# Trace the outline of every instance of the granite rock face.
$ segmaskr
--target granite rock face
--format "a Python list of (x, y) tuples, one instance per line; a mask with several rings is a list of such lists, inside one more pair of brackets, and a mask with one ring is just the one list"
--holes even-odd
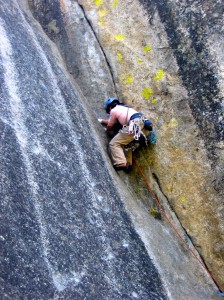
[[(167, 199), (176, 213), (187, 233), (194, 243), (210, 270), (222, 283), (223, 249), (223, 117), (223, 86), (222, 21), (223, 6), (220, 1), (186, 2), (177, 3), (170, 1), (156, 2), (158, 1), (128, 1), (124, 2), (88, 1), (81, 0), (79, 3), (99, 42), (113, 76), (117, 93), (121, 100), (141, 111), (153, 120), (159, 132), (159, 140), (156, 148), (144, 150), (139, 158), (148, 177), (155, 181), (158, 188)], [(49, 19), (38, 19), (49, 35), (57, 44), (60, 37), (55, 38), (53, 33), (46, 26), (55, 17), (51, 15)], [(60, 1), (61, 9), (66, 7), (66, 16), (72, 16), (72, 6), (77, 5), (70, 1)], [(50, 9), (51, 1), (41, 9)], [(67, 26), (67, 33), (72, 23), (71, 19)], [(36, 7), (41, 11), (40, 2)], [(83, 79), (81, 75), (79, 79), (81, 83)]]
[[(126, 103), (132, 105), (154, 121), (155, 126), (159, 133), (159, 139), (156, 147), (142, 151), (138, 158), (147, 176), (154, 184), (154, 189), (161, 192), (177, 215), (187, 233), (202, 256), (213, 275), (224, 285), (223, 270), (224, 262), (224, 225), (223, 220), (224, 146), (223, 139), (224, 135), (223, 108), (224, 85), (223, 32), (223, 1), (165, 1), (96, 1), (80, 0), (79, 2), (84, 8), (90, 22), (95, 31), (112, 69), (116, 86), (120, 99)], [(132, 176), (138, 176), (138, 172)]]
[[(158, 32), (150, 30), (146, 11), (138, 2), (128, 1), (121, 5), (117, 0), (109, 4), (102, 1), (80, 1), (60, 0), (0, 1), (0, 58), (1, 102), (0, 106), (1, 142), (1, 219), (0, 236), (1, 258), (0, 294), (2, 299), (169, 299), (215, 299), (216, 287), (211, 279), (176, 237), (164, 220), (160, 222), (150, 216), (140, 200), (151, 199), (143, 187), (144, 183), (135, 169), (132, 175), (119, 178), (111, 166), (106, 149), (107, 137), (95, 118), (103, 116), (103, 105), (105, 97), (117, 94), (143, 112), (153, 117), (160, 134), (158, 145), (154, 148), (144, 149), (136, 155), (161, 202), (169, 210), (168, 203), (172, 205), (185, 227), (188, 221), (187, 215), (191, 214), (188, 231), (206, 260), (207, 250), (214, 261), (207, 265), (216, 272), (216, 261), (209, 247), (213, 246), (208, 232), (207, 248), (200, 235), (200, 230), (204, 230), (203, 213), (195, 220), (199, 212), (198, 206), (205, 199), (199, 197), (193, 211), (188, 200), (189, 169), (195, 181), (191, 196), (197, 195), (202, 178), (197, 175), (211, 174), (210, 161), (204, 166), (200, 161), (208, 156), (199, 129), (191, 111), (186, 90), (178, 74), (179, 67), (170, 48), (164, 28), (155, 9), (155, 21), (158, 26)], [(167, 52), (160, 54), (159, 61), (164, 65), (157, 71), (157, 55), (153, 54), (147, 39), (148, 31), (158, 45), (162, 42)], [(210, 195), (207, 210), (217, 198), (209, 179), (205, 177), (209, 185), (203, 196)], [(168, 212), (183, 236), (184, 231), (172, 212)], [(124, 33), (134, 22), (139, 27), (131, 26), (131, 39), (123, 38)], [(120, 20), (111, 14), (108, 22), (106, 18), (108, 9), (116, 9), (116, 16), (120, 16)], [(219, 234), (218, 225), (214, 227), (214, 237)], [(170, 66), (172, 73), (164, 72), (165, 66)], [(148, 72), (149, 67), (154, 73), (154, 78)], [(191, 146), (198, 147), (197, 152), (192, 151)], [(185, 136), (180, 134), (183, 129), (187, 131)], [(214, 214), (214, 223), (220, 219)], [(138, 34), (143, 38), (139, 45)], [(125, 58), (124, 49), (130, 58)], [(181, 196), (181, 206), (177, 201)]]
[(214, 181), (213, 184), (215, 189), (223, 196), (224, 184), (223, 176), (224, 172), (223, 165), (223, 153), (219, 149), (223, 149), (224, 131), (223, 127), (224, 123), (223, 118), (224, 111), (223, 104), (223, 93), (224, 79), (223, 70), (224, 58), (222, 49), (224, 44), (223, 35), (223, 23), (224, 7), (222, 1), (184, 1), (175, 5), (173, 1), (140, 1), (144, 6), (151, 17), (153, 17), (152, 11), (157, 10), (160, 18), (164, 26), (170, 46), (173, 50), (179, 68), (178, 70), (188, 94), (187, 100), (193, 116), (200, 131), (200, 135), (204, 142), (204, 145), (214, 173), (213, 177)]
[(81, 6), (75, 1), (49, 1), (28, 1), (33, 12), (34, 17), (39, 21), (45, 32), (58, 47), (67, 67), (68, 71), (78, 84), (86, 100), (89, 107), (93, 109), (95, 117), (102, 113), (102, 99), (106, 99), (110, 95), (115, 94), (115, 88), (112, 75), (109, 68), (106, 58), (100, 45), (96, 38), (95, 34), (86, 19)]
[(53, 50), (49, 41), (25, 9), (25, 3), (14, 1), (8, 2), (0, 1), (1, 12), (0, 21), (1, 44), (0, 48), (1, 62), (1, 146), (1, 232), (0, 236), (1, 252), (0, 299), (121, 299), (129, 297), (166, 299), (166, 295), (159, 275), (142, 242), (136, 233), (124, 208), (119, 194), (108, 172), (97, 142), (89, 137), (94, 135), (83, 104), (83, 97), (65, 70), (59, 53)]

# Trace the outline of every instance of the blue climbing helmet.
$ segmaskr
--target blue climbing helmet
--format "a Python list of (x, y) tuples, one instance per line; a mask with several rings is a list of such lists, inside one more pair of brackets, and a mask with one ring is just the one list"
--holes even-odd
[(105, 102), (105, 106), (104, 107), (106, 112), (109, 113), (109, 109), (112, 105), (116, 103), (119, 104), (120, 104), (119, 100), (116, 98), (108, 98)]

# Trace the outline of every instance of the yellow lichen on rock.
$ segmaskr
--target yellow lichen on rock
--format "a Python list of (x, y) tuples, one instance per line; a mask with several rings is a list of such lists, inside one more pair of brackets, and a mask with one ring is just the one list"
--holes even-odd
[(111, 4), (114, 9), (119, 3), (119, 1), (117, 0), (113, 0), (112, 4)]
[(124, 75), (123, 74), (122, 79), (125, 84), (131, 84), (133, 82), (133, 78), (132, 75)]
[[(216, 270), (219, 265), (219, 261), (214, 262), (215, 256), (211, 245), (213, 245), (212, 238), (218, 239), (219, 232), (205, 232), (207, 218), (216, 225), (215, 208), (211, 203), (215, 203), (215, 193), (208, 175), (211, 171), (206, 158), (206, 153), (203, 143), (197, 133), (198, 129), (188, 103), (188, 93), (184, 86), (178, 72), (178, 66), (167, 40), (167, 35), (163, 26), (157, 26), (160, 21), (157, 15), (152, 18), (156, 25), (151, 26), (145, 10), (136, 0), (130, 1), (104, 1), (103, 8), (109, 13), (104, 17), (105, 21), (104, 26), (97, 27), (97, 20), (92, 19), (97, 29), (97, 35), (104, 50), (111, 67), (119, 97), (122, 101), (140, 111), (148, 117), (155, 113), (154, 124), (159, 133), (158, 141), (155, 147), (144, 150), (145, 168), (153, 169), (153, 171), (159, 179), (160, 185), (170, 204), (184, 226), (200, 247), (200, 252), (205, 260), (214, 259), (210, 266)], [(86, 0), (92, 15), (97, 11), (97, 7), (90, 1)]]
[(117, 53), (118, 60), (119, 62), (123, 60), (123, 57), (121, 53)]
[(104, 2), (104, 0), (94, 0), (94, 2), (97, 7), (101, 6)]
[(108, 10), (104, 9), (101, 10), (100, 9), (98, 13), (100, 18), (104, 17), (108, 14)]
[(118, 34), (115, 36), (115, 40), (118, 41), (123, 41), (125, 38), (126, 37), (122, 34)]
[(152, 78), (156, 81), (161, 80), (164, 76), (164, 71), (163, 70), (159, 70), (156, 74), (154, 78)]
[(146, 45), (146, 47), (145, 45), (143, 49), (144, 53), (148, 53), (151, 49), (152, 51), (152, 47), (148, 45)]
[(152, 88), (146, 88), (142, 91), (142, 95), (145, 100), (149, 100), (149, 98), (153, 95), (153, 91)]
[(108, 10), (103, 9), (98, 11), (99, 19), (98, 23), (99, 25), (103, 25), (105, 21), (105, 17), (107, 16), (108, 12)]

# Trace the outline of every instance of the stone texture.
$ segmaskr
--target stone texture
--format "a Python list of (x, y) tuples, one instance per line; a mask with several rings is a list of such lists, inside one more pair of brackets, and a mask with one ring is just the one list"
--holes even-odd
[(119, 97), (122, 101), (133, 106), (154, 120), (159, 133), (159, 139), (156, 147), (144, 151), (140, 157), (144, 163), (143, 168), (149, 178), (151, 173), (175, 212), (214, 276), (224, 285), (224, 280), (222, 271), (224, 262), (223, 251), (224, 239), (224, 227), (222, 214), (223, 208), (223, 176), (224, 172), (223, 133), (223, 55), (222, 47), (223, 43), (223, 3), (219, 1), (127, 1), (96, 1), (80, 0), (103, 48), (105, 53), (112, 68)]
[(94, 135), (85, 110), (83, 97), (64, 68), (62, 59), (53, 45), (30, 15), (21, 9), (22, 3), (0, 1), (1, 11), (0, 29), (1, 41), (0, 51), (1, 59), (1, 104), (0, 108), (1, 126), (1, 175), (0, 179), (1, 195), (1, 231), (0, 236), (1, 258), (0, 299), (100, 299), (121, 299), (135, 297), (142, 299), (152, 298), (166, 299), (166, 294), (159, 275), (142, 242), (134, 229), (129, 217), (125, 211), (121, 197), (106, 167), (106, 162), (95, 139), (88, 138)]
[(91, 28), (86, 20), (82, 9), (76, 1), (56, 1), (49, 0), (45, 1), (29, 1), (32, 10), (35, 18), (39, 21), (47, 35), (55, 42), (66, 64), (68, 71), (73, 77), (78, 84), (90, 108), (94, 108), (94, 116), (97, 117), (102, 110), (102, 99), (106, 99), (111, 95), (115, 94), (115, 89), (112, 76), (102, 49), (95, 36), (94, 32)]
[[(1, 299), (167, 299), (216, 299), (216, 288), (211, 279), (179, 241), (164, 220), (158, 221), (151, 217), (141, 201), (152, 200), (139, 174), (119, 177), (111, 166), (106, 150), (107, 137), (95, 118), (103, 115), (103, 103), (105, 97), (116, 90), (123, 95), (136, 94), (130, 87), (130, 76), (125, 76), (118, 82), (122, 69), (113, 57), (112, 46), (97, 42), (91, 23), (87, 22), (83, 9), (76, 1), (28, 1), (39, 23), (34, 20), (25, 1), (15, 1), (8, 2), (0, 0), (1, 14), (0, 24), (1, 36), (0, 53), (1, 105), (0, 109), (1, 125), (1, 221), (0, 245), (1, 249)], [(163, 170), (158, 171), (165, 154), (160, 143), (157, 147), (143, 150), (138, 157), (160, 200), (183, 236), (183, 231), (173, 212), (169, 212), (164, 185)], [(162, 91), (160, 112), (165, 111), (166, 105), (162, 98), (167, 96), (167, 83), (159, 80), (161, 74), (155, 69), (155, 84), (152, 88)], [(185, 92), (176, 73), (177, 64), (172, 64), (174, 75), (169, 77), (174, 81), (171, 89), (177, 100), (179, 92)], [(170, 130), (177, 130), (178, 121), (167, 112), (156, 124), (161, 129), (167, 126), (164, 120), (168, 120)], [(149, 103), (140, 96), (133, 104), (147, 111)], [(140, 15), (135, 22), (144, 22), (144, 10), (137, 5), (134, 10)], [(168, 146), (171, 138), (179, 140), (172, 131), (170, 136), (163, 135), (164, 144)], [(184, 107), (191, 112), (185, 102), (176, 101), (180, 110)], [(86, 11), (96, 17), (96, 8), (88, 12), (91, 7), (87, 2)], [(146, 84), (147, 78), (139, 70), (139, 75)], [(151, 50), (146, 46), (144, 55), (148, 56)], [(201, 145), (197, 160), (204, 153)], [(135, 44), (133, 39), (129, 46), (129, 53)], [(58, 48), (46, 37), (45, 32), (56, 44)], [(194, 118), (188, 115), (188, 122), (193, 122)], [(176, 105), (170, 104), (166, 107), (174, 109)], [(159, 112), (154, 109), (155, 121)], [(219, 244), (215, 244), (216, 250), (220, 251)], [(79, 33), (87, 34), (87, 40)], [(150, 94), (150, 90), (146, 90), (144, 95)], [(109, 30), (113, 34), (113, 26)], [(142, 46), (149, 44), (144, 41)]]

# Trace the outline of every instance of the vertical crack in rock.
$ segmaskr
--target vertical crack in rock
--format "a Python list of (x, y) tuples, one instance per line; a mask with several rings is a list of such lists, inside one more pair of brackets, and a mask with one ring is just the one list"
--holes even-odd
[(118, 94), (116, 88), (115, 80), (114, 77), (112, 68), (107, 57), (102, 45), (101, 44), (93, 27), (85, 12), (85, 10), (83, 6), (84, 5), (82, 5), (78, 3), (80, 7), (83, 12), (83, 14), (86, 20), (94, 35), (104, 56), (106, 62), (110, 71), (110, 72), (114, 86), (116, 95)]
[[(64, 298), (83, 299), (87, 296), (91, 299), (101, 298), (120, 299), (133, 297), (167, 299), (160, 276), (142, 242), (136, 232), (124, 207), (120, 194), (109, 174), (95, 139), (91, 139), (93, 133), (82, 105), (82, 97), (71, 83), (66, 71), (61, 63), (61, 56), (55, 57), (51, 44), (42, 31), (35, 31), (36, 22), (23, 13), (17, 1), (10, 5), (5, 1), (3, 10), (4, 26), (1, 26), (2, 16), (0, 20), (0, 31), (2, 36), (0, 73), (6, 93), (2, 93), (1, 116), (7, 117), (14, 132), (11, 138), (15, 147), (8, 153), (2, 150), (2, 157), (6, 166), (2, 171), (3, 175), (8, 173), (8, 169), (13, 168), (13, 175), (5, 180), (1, 177), (1, 183), (14, 185), (17, 179), (21, 186), (15, 187), (3, 194), (1, 214), (9, 216), (11, 222), (6, 223), (4, 253), (1, 258), (1, 295), (7, 298), (18, 299), (18, 293), (24, 294), (21, 298), (51, 299), (60, 296)], [(20, 169), (15, 167), (11, 161), (7, 164), (6, 157), (15, 155), (16, 151), (21, 153), (14, 161), (18, 163), (21, 158), (21, 167), (24, 171), (24, 178), (20, 178)], [(38, 229), (34, 234), (34, 228), (27, 226), (25, 235), (23, 229), (28, 217), (32, 212)], [(10, 297), (11, 287), (17, 289), (16, 296)], [(30, 194), (23, 194), (21, 185), (26, 187)], [(19, 198), (13, 195), (18, 189), (20, 193)], [(35, 248), (37, 254), (33, 255), (30, 248)], [(27, 209), (28, 204), (32, 204), (32, 210)], [(20, 222), (13, 223), (16, 216)], [(41, 280), (46, 277), (46, 284)], [(35, 238), (39, 244), (34, 245)], [(70, 103), (69, 108), (64, 105)], [(72, 118), (69, 112), (73, 111)]]
[(160, 183), (158, 176), (154, 173), (152, 173), (153, 177), (155, 180), (161, 192), (167, 200), (168, 203), (168, 198), (163, 191), (163, 190)]
[(29, 2), (31, 12), (36, 20), (40, 24), (47, 35), (55, 44), (63, 58), (67, 69), (82, 92), (85, 97), (87, 106), (90, 105), (90, 109), (94, 106), (95, 110), (91, 112), (95, 118), (102, 114), (102, 103), (99, 99), (103, 101), (110, 95), (115, 95), (117, 94), (112, 70), (107, 58), (88, 19), (82, 6), (80, 6), (78, 2), (69, 0), (61, 1), (45, 0), (47, 1)]
[[(160, 183), (159, 179), (155, 173), (152, 173), (152, 175), (156, 182), (161, 193), (162, 193), (166, 200), (166, 202), (165, 204), (168, 209), (169, 210), (170, 210), (169, 214), (171, 215), (172, 213), (177, 221), (178, 223), (179, 221), (178, 227), (180, 226), (183, 232), (183, 238), (185, 241), (187, 245), (183, 244), (186, 248), (187, 250), (187, 246), (192, 250), (207, 270), (209, 270), (209, 266), (207, 266), (205, 259), (199, 254), (200, 250), (198, 248), (200, 247), (194, 243), (194, 239), (188, 234), (186, 229), (183, 225), (180, 219), (173, 209), (169, 202), (168, 198), (165, 193), (164, 193)], [(154, 189), (154, 192), (157, 198), (158, 200), (158, 198)], [(170, 219), (169, 221), (175, 226)]]
[[(58, 1), (52, 0), (32, 1), (36, 8), (38, 26), (29, 13), (22, 19), (14, 5), (0, 0), (6, 25), (5, 30), (12, 46), (13, 55), (9, 52), (11, 61), (17, 69), (14, 75), (19, 89), (20, 105), (18, 98), (14, 104), (21, 107), (23, 119), (16, 110), (13, 115), (15, 122), (21, 121), (21, 128), (12, 122), (17, 131), (12, 143), (9, 153), (4, 152), (3, 158), (15, 156), (21, 150), (20, 157), (15, 159), (16, 163), (21, 159), (25, 178), (20, 178), (20, 169), (14, 167), (14, 161), (10, 160), (3, 175), (12, 167), (14, 178), (7, 179), (11, 185), (15, 185), (15, 179), (31, 192), (26, 196), (20, 186), (5, 192), (5, 213), (14, 223), (6, 223), (6, 234), (13, 232), (12, 240), (7, 241), (5, 253), (2, 257), (3, 263), (1, 279), (3, 295), (10, 297), (10, 283), (17, 289), (17, 295), (23, 292), (23, 298), (50, 298), (55, 297), (83, 299), (87, 296), (92, 299), (100, 297), (106, 299), (167, 299), (164, 285), (170, 292), (170, 298), (185, 299), (189, 295), (196, 299), (204, 299), (205, 295), (210, 295), (212, 283), (205, 278), (204, 274), (184, 251), (179, 243), (173, 243), (171, 230), (149, 217), (136, 200), (127, 190), (123, 182), (119, 185), (118, 176), (108, 172), (106, 162), (95, 140), (97, 134), (92, 129), (83, 104), (84, 98), (76, 85), (65, 69), (65, 64), (71, 64), (71, 73), (85, 91), (91, 106), (101, 114), (103, 110), (101, 101), (104, 90), (111, 91), (113, 74), (110, 65), (110, 48), (106, 56), (98, 39), (82, 8), (78, 6), (77, 1), (61, 0), (69, 10), (62, 10)], [(25, 233), (23, 226), (30, 214), (37, 226), (36, 233), (28, 223)], [(159, 187), (157, 191), (166, 205), (165, 196), (160, 186), (161, 180), (155, 178)], [(6, 104), (4, 110), (10, 109), (10, 100), (3, 92)], [(18, 190), (23, 197), (6, 198)], [(40, 23), (46, 33), (55, 44), (51, 43), (42, 30), (38, 31)], [(6, 80), (5, 86), (15, 86)], [(35, 252), (30, 250), (28, 246), (36, 247)], [(32, 205), (32, 209), (27, 209), (28, 204)], [(124, 208), (124, 202), (130, 213)], [(156, 268), (161, 274), (162, 282)], [(5, 68), (8, 73), (11, 68)]]

